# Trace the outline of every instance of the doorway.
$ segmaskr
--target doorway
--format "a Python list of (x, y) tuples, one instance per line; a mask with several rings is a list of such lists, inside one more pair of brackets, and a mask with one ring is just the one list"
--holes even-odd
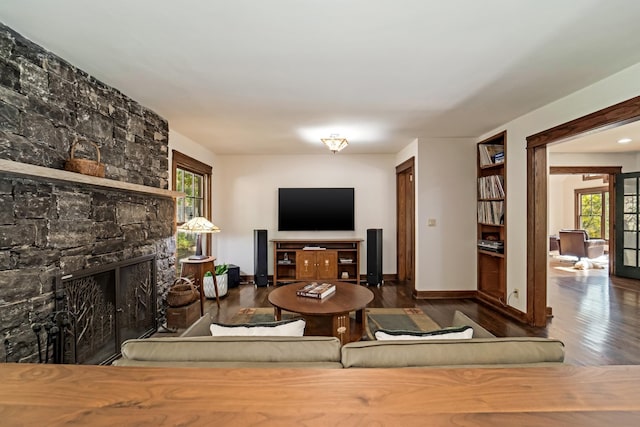
[(547, 145), (591, 131), (601, 130), (607, 127), (614, 127), (635, 121), (640, 120), (640, 97), (636, 97), (623, 102), (531, 136), (527, 137), (527, 321), (534, 326), (545, 326), (547, 322), (547, 209), (547, 172), (548, 168), (547, 159)]
[(397, 270), (398, 282), (412, 286), (415, 290), (415, 208), (414, 175), (414, 164), (416, 160), (412, 157), (396, 167), (396, 196), (397, 216), (396, 220), (397, 226)]
[[(609, 195), (613, 195), (615, 178), (617, 174), (621, 173), (621, 166), (571, 166), (567, 167), (561, 166), (553, 166), (549, 168), (549, 175), (590, 175), (605, 176), (607, 184), (606, 190)], [(607, 232), (599, 235), (592, 233), (589, 236), (604, 239), (608, 236), (607, 243), (609, 254), (613, 254), (615, 249), (616, 240), (614, 232), (614, 221), (609, 221)], [(608, 203), (608, 207), (607, 218), (615, 218), (615, 203)], [(608, 270), (610, 274), (614, 271), (614, 257), (610, 255), (609, 260)], [(556, 230), (548, 230), (548, 234), (553, 234)], [(585, 228), (583, 225), (569, 228)]]

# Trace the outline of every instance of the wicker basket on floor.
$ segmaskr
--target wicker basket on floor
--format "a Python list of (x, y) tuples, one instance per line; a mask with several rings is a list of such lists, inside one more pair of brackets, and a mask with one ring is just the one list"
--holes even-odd
[(200, 295), (198, 288), (193, 283), (191, 280), (185, 277), (182, 277), (175, 280), (173, 284), (168, 291), (166, 298), (167, 304), (171, 307), (180, 307), (185, 306), (199, 299)]

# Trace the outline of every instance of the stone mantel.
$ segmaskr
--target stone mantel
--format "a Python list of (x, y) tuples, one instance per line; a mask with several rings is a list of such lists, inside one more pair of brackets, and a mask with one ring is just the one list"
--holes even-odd
[(43, 179), (69, 182), (116, 189), (127, 191), (150, 194), (162, 197), (184, 197), (184, 193), (120, 181), (90, 176), (78, 173), (23, 163), (2, 159), (0, 159), (0, 173), (5, 173), (14, 175), (34, 177)]

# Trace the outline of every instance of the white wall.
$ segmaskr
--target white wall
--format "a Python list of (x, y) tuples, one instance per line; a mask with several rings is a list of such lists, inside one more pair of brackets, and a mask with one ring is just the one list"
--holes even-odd
[(601, 180), (594, 180), (582, 181), (582, 175), (550, 175), (548, 178), (548, 235), (557, 235), (559, 230), (564, 229), (571, 229), (575, 228), (575, 190), (582, 188), (590, 188), (608, 186)]
[[(417, 252), (416, 263), (420, 270), (416, 277), (416, 289), (420, 291), (447, 290), (473, 290), (477, 288), (476, 247), (476, 145), (473, 139), (420, 139), (418, 150), (419, 168), (417, 198), (418, 211), (416, 219), (417, 238)], [(427, 225), (429, 219), (434, 219), (436, 224), (433, 228)]]
[[(483, 139), (505, 129), (507, 130), (507, 213), (508, 219), (507, 242), (507, 290), (509, 294), (514, 288), (526, 289), (527, 265), (526, 253), (527, 212), (526, 137), (615, 104), (640, 95), (640, 64), (637, 64), (599, 82), (496, 128), (477, 139)], [(519, 298), (510, 298), (510, 305), (522, 311), (526, 311), (526, 292), (519, 292)]]
[[(218, 201), (213, 208), (216, 225), (221, 226), (222, 232), (216, 235), (219, 261), (240, 265), (241, 274), (253, 274), (253, 229), (268, 229), (268, 239), (285, 238), (363, 238), (361, 257), (361, 274), (366, 274), (366, 228), (383, 228), (383, 274), (392, 274), (396, 273), (395, 182), (395, 155), (351, 155), (330, 153), (325, 155), (218, 155), (214, 167), (214, 181), (218, 184), (215, 190)], [(355, 232), (278, 232), (277, 227), (277, 192), (279, 187), (353, 187), (355, 191)], [(270, 242), (268, 250), (269, 258), (269, 274), (273, 273), (273, 247)]]

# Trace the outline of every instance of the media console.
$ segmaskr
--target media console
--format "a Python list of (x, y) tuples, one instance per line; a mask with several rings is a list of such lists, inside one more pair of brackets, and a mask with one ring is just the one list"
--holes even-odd
[(274, 239), (274, 259), (273, 280), (274, 286), (298, 281), (325, 280), (348, 282), (356, 284), (360, 283), (360, 244), (363, 239), (333, 239), (313, 240), (291, 239)]

